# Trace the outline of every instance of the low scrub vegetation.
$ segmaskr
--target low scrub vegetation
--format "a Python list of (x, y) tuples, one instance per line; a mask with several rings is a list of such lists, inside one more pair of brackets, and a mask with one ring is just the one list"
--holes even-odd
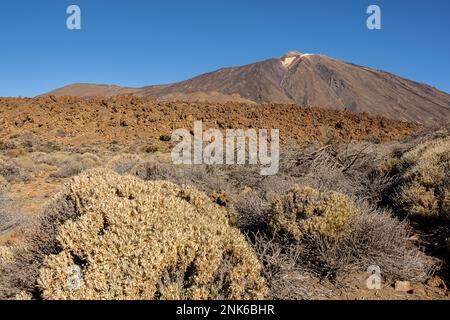
[(19, 182), (28, 181), (31, 179), (31, 175), (24, 168), (17, 164), (13, 161), (5, 158), (0, 158), (0, 176), (1, 176), (8, 182)]
[[(24, 284), (23, 292), (31, 294), (39, 293), (41, 298), (52, 299), (263, 299), (266, 293), (265, 279), (261, 276), (261, 268), (256, 256), (242, 234), (229, 225), (225, 209), (215, 204), (204, 194), (190, 187), (181, 187), (168, 182), (142, 182), (130, 177), (124, 178), (105, 170), (94, 170), (75, 178), (57, 197), (34, 234), (29, 240), (32, 251), (17, 252), (18, 260), (9, 267), (18, 270), (28, 270), (27, 279), (8, 279), (8, 283)], [(74, 291), (67, 287), (68, 270), (71, 265), (78, 265), (82, 270), (81, 287)]]
[[(379, 265), (386, 283), (402, 280), (423, 283), (436, 274), (448, 281), (450, 240), (449, 226), (450, 198), (450, 143), (448, 131), (419, 134), (401, 142), (382, 143), (378, 141), (311, 143), (301, 147), (283, 147), (279, 174), (262, 178), (256, 166), (172, 166), (168, 154), (147, 152), (141, 145), (98, 150), (92, 145), (69, 150), (59, 147), (52, 151), (43, 144), (21, 137), (13, 143), (0, 145), (0, 231), (23, 225), (8, 194), (8, 188), (40, 174), (67, 183), (46, 208), (37, 221), (27, 222), (26, 241), (22, 247), (0, 247), (0, 298), (45, 299), (302, 299), (330, 296), (326, 283), (338, 288), (349, 275), (366, 272), (369, 266)], [(74, 291), (67, 287), (68, 268), (75, 265), (81, 269), (81, 286)], [(10, 156), (5, 153), (18, 148), (23, 150)]]
[(402, 174), (402, 182), (399, 187), (395, 200), (398, 210), (415, 218), (432, 219), (441, 219), (446, 220), (450, 219), (450, 137), (445, 137), (422, 143), (403, 155), (400, 160), (400, 170)]
[(300, 240), (304, 234), (328, 236), (326, 237), (337, 238), (346, 236), (350, 231), (353, 223), (357, 214), (357, 210), (353, 205), (348, 197), (337, 192), (321, 193), (314, 189), (296, 186), (280, 199), (273, 203), (269, 212), (269, 227), (273, 234), (282, 234), (287, 237), (296, 240)]

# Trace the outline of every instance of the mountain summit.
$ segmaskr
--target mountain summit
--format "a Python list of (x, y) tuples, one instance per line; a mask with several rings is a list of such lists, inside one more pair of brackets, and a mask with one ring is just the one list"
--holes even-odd
[(244, 66), (223, 68), (179, 83), (139, 88), (129, 88), (106, 85), (75, 84), (47, 93), (58, 96), (109, 96), (117, 94), (133, 94), (141, 96), (150, 96), (160, 100), (208, 101), (213, 102), (237, 101), (244, 102), (297, 104), (306, 107), (313, 106), (334, 109), (346, 109), (356, 112), (366, 112), (371, 115), (378, 115), (399, 120), (428, 124), (439, 123), (450, 119), (450, 95), (428, 85), (408, 80), (389, 73), (337, 60), (321, 54), (305, 54), (295, 51), (291, 51), (281, 57), (266, 60)]

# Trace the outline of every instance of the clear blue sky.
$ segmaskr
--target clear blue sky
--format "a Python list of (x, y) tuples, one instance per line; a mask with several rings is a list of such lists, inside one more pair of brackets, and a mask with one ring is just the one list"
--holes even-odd
[[(291, 49), (305, 53), (323, 53), (335, 58), (388, 71), (416, 81), (428, 83), (450, 93), (450, 0), (342, 0), (178, 0), (70, 0), (6, 0), (0, 2), (0, 96), (33, 96), (75, 82), (115, 84), (135, 87), (179, 81), (220, 67), (240, 65), (279, 56)], [(378, 4), (382, 10), (382, 31), (369, 31), (366, 27), (366, 8), (371, 4)], [(82, 12), (82, 31), (69, 31), (66, 27), (66, 8), (71, 4), (80, 5)]]

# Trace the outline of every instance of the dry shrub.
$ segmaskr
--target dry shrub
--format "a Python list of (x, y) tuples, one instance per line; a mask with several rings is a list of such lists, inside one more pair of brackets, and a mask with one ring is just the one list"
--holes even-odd
[(423, 282), (427, 280), (437, 268), (437, 261), (428, 257), (409, 242), (411, 233), (408, 224), (393, 218), (389, 212), (379, 211), (372, 208), (365, 203), (360, 203), (354, 206), (358, 208), (358, 214), (348, 235), (342, 238), (331, 237), (318, 234), (306, 234), (298, 241), (286, 241), (285, 237), (278, 235), (272, 236), (262, 233), (253, 234), (249, 239), (253, 244), (256, 252), (263, 266), (263, 273), (267, 279), (270, 292), (270, 297), (278, 299), (307, 299), (312, 295), (326, 297), (329, 293), (329, 288), (312, 279), (328, 279), (339, 285), (343, 278), (354, 272), (365, 272), (369, 266), (376, 265), (380, 267), (384, 280), (405, 280)]
[(329, 297), (332, 291), (324, 285), (326, 279), (317, 277), (312, 270), (308, 268), (308, 263), (304, 259), (308, 256), (305, 251), (307, 248), (303, 245), (296, 243), (287, 244), (279, 241), (277, 238), (272, 238), (260, 233), (256, 233), (248, 240), (252, 241), (256, 253), (263, 266), (263, 274), (268, 284), (270, 299), (293, 300), (317, 299), (319, 297)]
[(66, 152), (57, 152), (51, 153), (39, 152), (35, 152), (31, 155), (34, 162), (34, 163), (39, 164), (46, 164), (51, 166), (60, 167), (64, 165), (64, 163), (65, 163), (71, 160), (71, 154)]
[(360, 211), (348, 237), (341, 239), (333, 239), (328, 237), (318, 236), (307, 237), (303, 242), (307, 248), (305, 259), (311, 262), (310, 268), (322, 275), (331, 276), (345, 275), (352, 271), (365, 271), (371, 265), (376, 265), (381, 268), (383, 276), (390, 280), (406, 280), (422, 282), (428, 279), (437, 267), (437, 262), (427, 256), (409, 242), (411, 231), (407, 223), (399, 221), (386, 212), (380, 212), (362, 204)]
[(49, 173), (53, 172), (58, 171), (59, 168), (55, 166), (50, 165), (43, 163), (42, 163), (37, 166), (37, 167), (39, 171), (43, 171), (44, 172)]
[(6, 141), (2, 140), (1, 142), (0, 140), (0, 150), (3, 151), (9, 150), (17, 148), (17, 146), (15, 142), (13, 141)]
[(0, 236), (10, 232), (25, 223), (26, 217), (17, 210), (17, 205), (13, 199), (9, 196), (6, 189), (2, 189), (4, 190), (0, 190)]
[(230, 195), (226, 192), (222, 191), (214, 191), (208, 195), (212, 202), (215, 203), (220, 206), (225, 208), (226, 212), (226, 215), (231, 225), (236, 226), (237, 222), (237, 214), (234, 206), (234, 202)]
[(15, 300), (18, 301), (29, 301), (33, 299), (33, 296), (29, 293), (25, 292), (21, 292), (19, 293), (15, 296)]
[[(24, 297), (30, 295), (36, 298), (41, 298), (41, 293), (36, 286), (36, 280), (39, 276), (39, 270), (45, 258), (50, 255), (56, 255), (60, 251), (60, 247), (56, 237), (59, 228), (66, 220), (76, 218), (79, 212), (77, 204), (70, 197), (64, 200), (60, 194), (55, 201), (50, 204), (44, 213), (29, 223), (29, 230), (25, 233), (26, 237), (21, 248), (14, 249), (14, 260), (10, 263), (0, 265), (0, 299), (14, 299), (22, 292)], [(6, 214), (7, 230), (9, 230), (11, 225), (11, 214)], [(2, 215), (0, 215), (0, 225), (6, 225), (1, 222)]]
[(366, 202), (354, 202), (347, 196), (334, 192), (322, 192), (309, 188), (296, 187), (273, 203), (268, 212), (268, 228), (270, 235), (263, 233), (253, 234), (250, 238), (263, 265), (264, 273), (268, 281), (271, 296), (291, 299), (308, 298), (308, 292), (316, 292), (315, 296), (327, 294), (327, 288), (311, 280), (311, 276), (328, 279), (339, 282), (341, 278), (353, 272), (365, 272), (370, 265), (380, 266), (384, 278), (390, 280), (406, 280), (424, 282), (437, 268), (439, 262), (427, 256), (410, 242), (411, 230), (407, 222), (402, 222), (393, 217), (390, 212), (377, 210)]
[(0, 197), (6, 193), (8, 188), (8, 182), (1, 174), (0, 176)]
[[(181, 187), (168, 182), (144, 182), (128, 176), (122, 176), (107, 170), (92, 170), (74, 178), (60, 193), (49, 208), (35, 234), (29, 238), (27, 251), (16, 254), (16, 263), (9, 268), (23, 271), (6, 280), (10, 283), (9, 295), (15, 295), (22, 290), (33, 294), (35, 298), (57, 299), (256, 299), (265, 297), (266, 290), (259, 263), (252, 249), (240, 232), (229, 225), (224, 208), (215, 204), (204, 194), (191, 187)], [(71, 291), (67, 286), (68, 268), (77, 264), (82, 270), (82, 280), (80, 288)]]
[(6, 263), (12, 261), (14, 258), (14, 256), (12, 252), (8, 247), (0, 245), (0, 264), (2, 263)]
[(0, 195), (0, 235), (4, 234), (5, 233), (13, 228), (18, 225), (19, 221), (19, 217), (14, 215), (12, 211), (13, 205), (13, 201), (6, 196), (4, 195)]
[(27, 151), (25, 149), (21, 148), (15, 148), (17, 149), (13, 149), (7, 150), (4, 154), (5, 156), (9, 158), (14, 158), (23, 156), (27, 154)]
[(332, 192), (322, 193), (312, 188), (296, 186), (285, 195), (273, 203), (269, 212), (269, 229), (274, 234), (281, 234), (289, 239), (300, 240), (304, 234), (317, 235), (322, 235), (330, 237), (337, 238), (347, 235), (350, 231), (353, 222), (357, 214), (357, 211), (350, 199), (346, 196), (337, 192)]
[(74, 158), (75, 161), (79, 162), (83, 166), (83, 170), (88, 170), (96, 167), (100, 165), (101, 161), (100, 157), (94, 154), (90, 153), (85, 153), (81, 154), (76, 154)]
[[(225, 207), (230, 208), (229, 216), (243, 232), (254, 231), (263, 223), (264, 219), (265, 210), (268, 205), (266, 194), (273, 193), (281, 188), (277, 182), (278, 178), (274, 177), (270, 177), (262, 180), (258, 170), (244, 166), (215, 166), (199, 165), (191, 166), (175, 165), (152, 159), (141, 163), (135, 166), (129, 173), (145, 181), (166, 180), (174, 183), (193, 186), (202, 191), (210, 195), (219, 196), (226, 199), (214, 199), (222, 203), (231, 204)], [(256, 189), (246, 194), (237, 190), (242, 190), (250, 185)], [(286, 190), (294, 184), (282, 181), (279, 184), (285, 184)]]
[(381, 201), (383, 192), (394, 182), (391, 177), (375, 169), (376, 164), (382, 161), (391, 146), (379, 145), (375, 145), (366, 142), (362, 143), (342, 144), (327, 145), (322, 147), (314, 144), (302, 148), (286, 148), (282, 151), (280, 172), (286, 181), (296, 180), (296, 184), (308, 186), (323, 192), (332, 190), (378, 205)]
[(208, 193), (215, 192), (226, 192), (231, 194), (234, 188), (234, 181), (228, 176), (228, 172), (224, 170), (222, 166), (195, 165), (191, 166), (181, 165), (175, 165), (155, 159), (150, 159), (139, 164), (132, 168), (128, 173), (145, 181), (149, 181), (166, 180), (178, 184), (189, 185), (194, 186), (201, 191)]
[(79, 154), (67, 152), (59, 152), (48, 154), (41, 152), (37, 152), (32, 155), (34, 163), (42, 170), (49, 172), (51, 177), (60, 178), (68, 178), (77, 175), (86, 170), (97, 167), (101, 164), (101, 160), (98, 156), (91, 153), (87, 153)]
[(108, 167), (120, 174), (129, 174), (145, 181), (161, 181), (159, 180), (169, 181), (178, 184), (193, 186), (209, 195), (212, 201), (225, 208), (230, 222), (234, 227), (237, 223), (238, 217), (234, 206), (235, 206), (233, 187), (231, 182), (226, 180), (224, 171), (219, 167), (202, 165), (188, 166), (177, 166), (160, 159), (144, 157), (138, 155), (129, 154), (125, 155), (118, 155), (108, 162)]
[(156, 161), (148, 160), (150, 161), (138, 162), (129, 169), (125, 171), (125, 169), (123, 173), (127, 173), (137, 177), (145, 181), (170, 180), (168, 181), (176, 182), (174, 178), (176, 175), (176, 168), (172, 165), (165, 163), (160, 163)]
[(27, 153), (40, 152), (45, 152), (50, 153), (61, 150), (61, 147), (55, 142), (49, 141), (44, 138), (32, 133), (23, 134), (11, 136), (6, 149), (12, 150), (15, 149), (21, 149)]
[(30, 174), (23, 169), (12, 161), (8, 159), (0, 158), (0, 175), (4, 177), (8, 182), (18, 182), (29, 181), (31, 178)]
[(25, 232), (25, 228), (28, 222), (24, 215), (18, 212), (16, 204), (8, 195), (5, 191), (0, 191), (0, 237), (4, 245), (0, 244), (0, 300), (6, 297), (8, 292), (10, 292), (6, 279), (12, 275), (13, 270), (7, 267), (5, 267), (14, 263), (14, 248), (17, 244), (14, 236), (18, 234), (22, 234)]
[(450, 136), (429, 141), (425, 141), (403, 155), (401, 159), (401, 166), (402, 181), (394, 200), (397, 209), (404, 213), (417, 218), (434, 219), (450, 219)]
[(108, 161), (107, 166), (107, 167), (120, 174), (123, 174), (131, 172), (133, 168), (134, 168), (138, 165), (143, 162), (143, 160), (139, 155), (131, 154), (121, 154), (115, 156)]
[(259, 233), (249, 235), (249, 239), (252, 243), (259, 260), (263, 267), (263, 274), (269, 288), (268, 299), (295, 300), (302, 300), (307, 299), (312, 296), (316, 299), (320, 296), (325, 296), (327, 289), (321, 284), (326, 280), (321, 274), (317, 275), (316, 271), (307, 260), (309, 256), (305, 251), (308, 249), (303, 242), (289, 243), (282, 241), (277, 237), (270, 237), (263, 233)]
[(63, 164), (56, 172), (52, 172), (49, 176), (56, 178), (67, 178), (78, 175), (82, 172), (83, 172), (84, 168), (82, 163), (76, 161), (70, 160)]
[(155, 153), (159, 151), (159, 147), (156, 145), (146, 145), (148, 146), (144, 146), (142, 149), (143, 152), (148, 153), (150, 154)]
[(241, 193), (236, 196), (235, 204), (235, 208), (237, 213), (237, 224), (240, 229), (249, 232), (255, 232), (264, 228), (265, 222), (265, 214), (268, 206), (266, 202), (256, 191), (251, 191), (247, 193)]
[(35, 165), (32, 159), (32, 158), (27, 155), (24, 155), (13, 159), (14, 164), (28, 171), (29, 171), (33, 172), (35, 169)]

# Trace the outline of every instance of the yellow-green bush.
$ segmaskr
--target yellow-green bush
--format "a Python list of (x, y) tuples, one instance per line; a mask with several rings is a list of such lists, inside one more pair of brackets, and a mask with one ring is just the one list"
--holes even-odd
[(336, 238), (343, 237), (351, 231), (351, 226), (355, 219), (358, 212), (351, 201), (346, 195), (336, 192), (332, 192), (322, 193), (312, 188), (296, 186), (285, 195), (273, 203), (269, 215), (269, 227), (273, 234), (282, 234), (294, 240), (300, 240), (304, 234), (321, 235)]
[(402, 184), (395, 198), (397, 208), (409, 215), (421, 218), (442, 218), (446, 219), (450, 218), (450, 136), (432, 141), (423, 142), (402, 156), (403, 171)]
[[(229, 225), (224, 208), (215, 204), (204, 194), (191, 187), (183, 187), (167, 182), (146, 182), (127, 176), (121, 176), (108, 170), (94, 169), (74, 178), (56, 198), (55, 202), (68, 201), (76, 207), (78, 218), (66, 220), (58, 229), (56, 238), (61, 249), (59, 253), (45, 258), (39, 272), (38, 285), (44, 299), (256, 299), (263, 298), (267, 291), (259, 263), (252, 249), (240, 232)], [(77, 264), (82, 270), (80, 287), (72, 290), (68, 287), (69, 268)]]

